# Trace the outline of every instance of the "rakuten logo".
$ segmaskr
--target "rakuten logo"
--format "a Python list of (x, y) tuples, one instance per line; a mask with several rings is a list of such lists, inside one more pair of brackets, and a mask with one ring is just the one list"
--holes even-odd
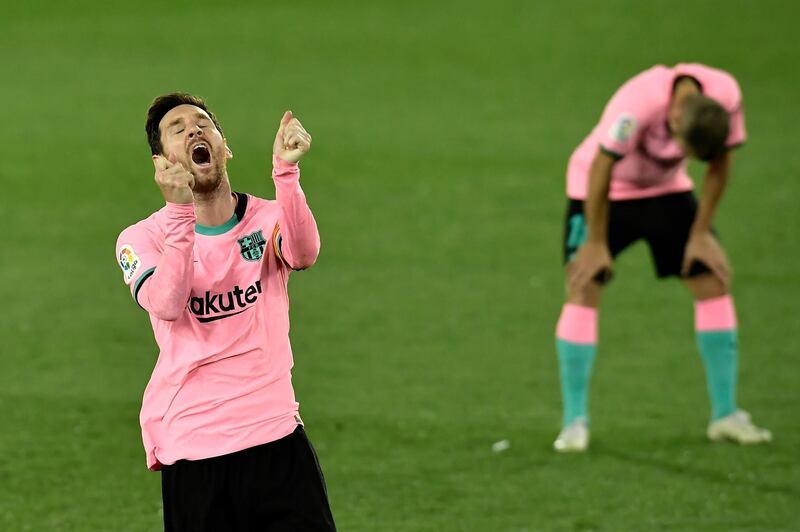
[(205, 292), (204, 297), (191, 297), (187, 305), (190, 312), (196, 316), (199, 321), (204, 323), (229, 317), (241, 313), (250, 308), (250, 306), (257, 301), (258, 295), (262, 293), (261, 281), (259, 280), (244, 290), (237, 285), (230, 291), (223, 293), (213, 294), (208, 291)]

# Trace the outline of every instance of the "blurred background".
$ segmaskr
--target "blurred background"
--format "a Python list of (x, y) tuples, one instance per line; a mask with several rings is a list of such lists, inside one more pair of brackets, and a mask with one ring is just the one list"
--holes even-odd
[[(738, 530), (800, 530), (798, 311), (800, 294), (798, 105), (800, 4), (793, 1), (748, 1), (376, 2), (104, 2), (36, 2), (4, 4), (0, 26), (0, 185), (0, 318), (0, 531), (147, 531), (161, 528), (160, 476), (146, 470), (138, 423), (141, 396), (158, 354), (147, 317), (130, 298), (114, 256), (117, 233), (161, 207), (143, 128), (147, 105), (159, 94), (179, 90), (203, 95), (220, 120), (234, 154), (229, 170), (234, 189), (272, 198), (270, 147), (282, 112), (290, 108), (314, 136), (314, 148), (302, 163), (302, 183), (321, 230), (323, 250), (316, 266), (291, 278), (295, 387), (308, 432), (320, 455), (337, 523), (341, 531)], [(639, 244), (621, 258), (601, 313), (602, 340), (592, 389), (593, 447), (585, 456), (556, 456), (550, 449), (561, 419), (553, 331), (562, 300), (561, 246), (566, 158), (594, 125), (611, 93), (625, 80), (651, 65), (694, 61), (730, 70), (744, 91), (749, 141), (736, 155), (734, 177), (715, 222), (735, 267), (741, 341), (740, 403), (775, 433), (775, 444), (757, 449), (705, 443), (708, 410), (701, 361), (694, 346), (691, 299), (675, 281), (656, 282), (645, 245)], [(500, 439), (510, 442), (504, 453), (491, 450)]]

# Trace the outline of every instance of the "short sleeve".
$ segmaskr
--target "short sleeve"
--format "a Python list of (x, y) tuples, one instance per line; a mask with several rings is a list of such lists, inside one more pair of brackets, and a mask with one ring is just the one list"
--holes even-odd
[(621, 158), (631, 152), (637, 145), (645, 120), (645, 115), (642, 111), (641, 95), (636, 95), (636, 90), (629, 81), (613, 96), (605, 108), (597, 128), (597, 133), (601, 149), (610, 155)]
[(143, 282), (152, 275), (161, 256), (161, 251), (151, 232), (141, 222), (126, 229), (118, 236), (116, 250), (117, 263), (121, 269), (123, 282), (129, 286), (132, 296), (136, 299)]

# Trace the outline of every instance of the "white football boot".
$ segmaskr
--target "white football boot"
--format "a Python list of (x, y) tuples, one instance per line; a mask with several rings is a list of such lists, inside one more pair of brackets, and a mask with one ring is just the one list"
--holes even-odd
[(718, 441), (729, 440), (744, 445), (766, 443), (772, 441), (772, 435), (769, 430), (755, 426), (752, 422), (749, 413), (742, 410), (738, 410), (733, 413), (720, 419), (710, 423), (707, 430), (707, 437), (712, 441)]
[(589, 444), (589, 429), (585, 418), (579, 417), (567, 426), (563, 427), (553, 445), (554, 450), (559, 453), (580, 452), (585, 452)]

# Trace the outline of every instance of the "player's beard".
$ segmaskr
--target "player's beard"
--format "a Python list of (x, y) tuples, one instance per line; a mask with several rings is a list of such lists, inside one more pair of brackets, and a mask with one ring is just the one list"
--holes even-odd
[(220, 149), (212, 155), (212, 167), (206, 171), (200, 172), (194, 171), (195, 181), (193, 192), (196, 196), (207, 198), (214, 196), (221, 186), (226, 173), (225, 163), (226, 159), (224, 150)]

